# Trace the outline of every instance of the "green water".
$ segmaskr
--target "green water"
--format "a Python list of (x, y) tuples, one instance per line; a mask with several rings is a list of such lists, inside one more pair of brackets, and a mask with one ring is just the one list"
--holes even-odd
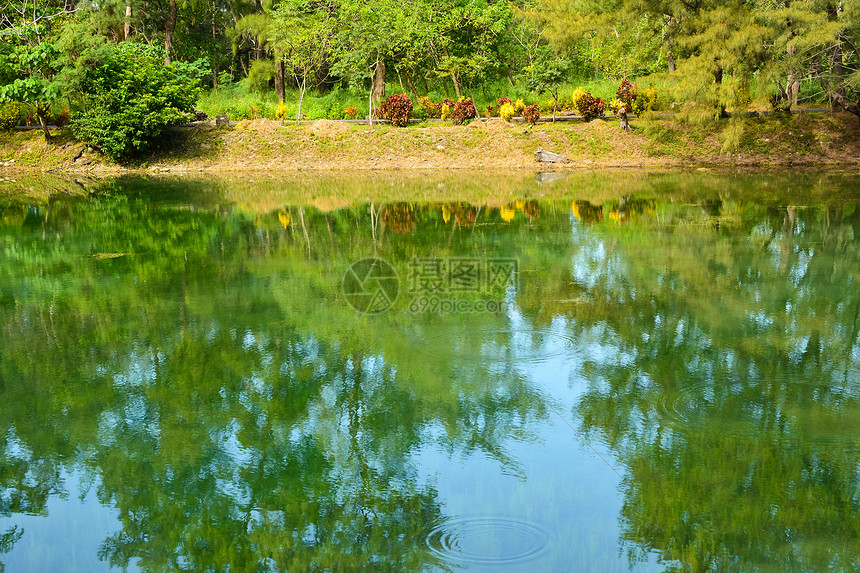
[(860, 180), (857, 174), (631, 173), (577, 174), (553, 181), (511, 174), (339, 177), (295, 179), (51, 181), (51, 198), (21, 191), (0, 201), (0, 566), (5, 572), (129, 570), (156, 571), (851, 571), (860, 569)]

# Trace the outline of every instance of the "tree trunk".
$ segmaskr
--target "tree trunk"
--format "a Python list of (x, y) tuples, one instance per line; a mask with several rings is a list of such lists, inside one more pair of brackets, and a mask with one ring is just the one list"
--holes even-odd
[(836, 104), (840, 107), (846, 111), (855, 115), (860, 119), (860, 101), (857, 103), (850, 103), (848, 99), (843, 95), (835, 91), (831, 96), (835, 104)]
[[(843, 100), (845, 96), (845, 88), (843, 80), (844, 72), (842, 44), (837, 40), (837, 44), (834, 46), (832, 54), (832, 67), (831, 71), (832, 77), (831, 91), (835, 94), (838, 94)], [(831, 100), (837, 105), (841, 106), (840, 100), (835, 99)]]
[[(218, 88), (219, 82), (218, 73), (219, 75), (219, 68), (217, 60), (213, 63), (213, 88)], [(212, 14), (211, 25), (212, 37), (213, 41), (217, 41), (217, 37), (216, 33), (217, 31), (216, 24), (215, 11), (213, 10)]]
[(631, 129), (629, 123), (627, 112), (625, 107), (621, 107), (618, 112), (618, 116), (620, 121), (620, 126), (622, 130), (628, 131)]
[(453, 82), (456, 95), (457, 99), (459, 100), (461, 96), (460, 90), (456, 74), (452, 72), (451, 77)]
[[(306, 76), (303, 76), (301, 84), (299, 84), (300, 94), (296, 118), (297, 123), (300, 121), (302, 116), (301, 111), (303, 100), (305, 94), (306, 82)], [(298, 79), (296, 76), (296, 81), (298, 85)]]
[(667, 41), (666, 39), (667, 47), (667, 68), (669, 73), (673, 73), (675, 71), (676, 67), (674, 52), (674, 30), (676, 23), (674, 16), (670, 16), (667, 26)]
[(476, 114), (476, 118), (480, 121), (482, 118), (477, 106), (474, 101), (476, 101), (474, 95), (473, 95), (471, 87), (468, 87), (469, 93), (472, 99), (472, 103), (475, 109)]
[(386, 69), (384, 60), (379, 54), (371, 85), (371, 98), (374, 103), (378, 103), (385, 98), (385, 83)]
[(412, 76), (409, 72), (404, 70), (404, 74), (406, 77), (407, 84), (415, 97), (418, 98), (419, 94), (417, 88), (414, 83)]
[(283, 58), (280, 51), (275, 51), (275, 86), (279, 104), (283, 103), (285, 99), (285, 68)]
[(124, 40), (128, 40), (131, 32), (131, 19), (133, 14), (132, 7), (129, 1), (127, 0), (125, 12), (125, 18), (123, 31), (124, 33)]
[(164, 64), (171, 64), (171, 57), (173, 40), (177, 19), (177, 7), (176, 0), (170, 0), (167, 20), (165, 26), (165, 49)]
[[(831, 57), (831, 80), (829, 90), (831, 93), (831, 106), (833, 111), (838, 111), (842, 103), (845, 99), (845, 91), (843, 79), (844, 72), (842, 42), (840, 36), (837, 36), (835, 45), (832, 50)], [(838, 21), (839, 17), (838, 10), (838, 6), (836, 2), (827, 4), (828, 21), (834, 22)], [(836, 95), (841, 96), (837, 99)]]
[(51, 138), (49, 130), (47, 124), (46, 109), (42, 109), (37, 104), (36, 108), (36, 112), (37, 118), (42, 128), (46, 144), (51, 144)]

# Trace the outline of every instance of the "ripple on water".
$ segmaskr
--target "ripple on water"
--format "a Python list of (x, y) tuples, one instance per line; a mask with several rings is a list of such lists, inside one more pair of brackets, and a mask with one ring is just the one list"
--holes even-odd
[(447, 562), (457, 565), (482, 565), (495, 567), (520, 563), (535, 559), (547, 549), (549, 537), (541, 527), (529, 522), (512, 518), (492, 517), (480, 517), (476, 518), (453, 518), (442, 521), (427, 535), (427, 545), (433, 553)]
[(818, 382), (782, 379), (768, 382), (729, 382), (721, 384), (712, 381), (692, 380), (683, 381), (677, 390), (665, 393), (659, 405), (660, 414), (664, 417), (665, 425), (684, 435), (707, 434), (746, 439), (769, 440), (792, 447), (808, 444), (818, 447), (835, 447), (854, 450), (860, 449), (860, 387), (853, 385), (825, 384)]
[(456, 333), (448, 332), (427, 338), (424, 348), (425, 353), (435, 359), (451, 359), (460, 364), (473, 364), (485, 366), (514, 363), (521, 364), (539, 364), (557, 358), (571, 356), (576, 348), (576, 341), (567, 335), (550, 329), (529, 330), (503, 329), (481, 329)]

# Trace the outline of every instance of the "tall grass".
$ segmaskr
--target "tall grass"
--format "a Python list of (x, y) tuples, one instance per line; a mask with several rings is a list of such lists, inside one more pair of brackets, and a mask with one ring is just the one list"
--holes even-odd
[[(222, 84), (219, 88), (208, 91), (198, 101), (197, 107), (211, 116), (226, 114), (233, 120), (264, 118), (274, 118), (279, 105), (274, 90), (269, 89), (261, 90), (251, 88), (247, 79), (239, 82)], [(354, 107), (359, 118), (367, 117), (368, 110), (368, 93), (337, 86), (329, 92), (321, 95), (313, 91), (306, 92), (301, 109), (304, 119), (312, 120), (325, 119), (345, 119), (347, 107)], [(492, 105), (497, 115), (499, 98), (523, 99), (526, 104), (538, 103), (545, 116), (552, 110), (553, 97), (548, 93), (539, 94), (527, 89), (523, 81), (513, 86), (507, 79), (476, 86), (461, 85), (461, 95), (473, 98), (479, 113), (483, 116), (488, 105)], [(589, 78), (573, 78), (558, 88), (559, 102), (569, 103), (575, 90), (580, 88), (608, 102), (614, 98), (620, 81), (612, 79), (597, 79)], [(659, 107), (666, 110), (675, 98), (675, 80), (664, 74), (630, 79), (642, 87), (655, 86), (659, 92)], [(422, 95), (436, 101), (455, 97), (451, 84), (443, 84), (437, 80), (429, 85), (430, 92)], [(298, 111), (299, 91), (295, 89), (288, 89), (285, 95), (285, 119), (295, 119)], [(769, 91), (760, 89), (755, 83), (751, 86), (752, 108), (767, 109)], [(814, 86), (804, 86), (803, 90), (812, 97), (801, 97), (801, 102), (807, 104), (821, 104), (820, 96), (816, 98)], [(399, 82), (386, 84), (386, 94), (403, 93), (401, 86)], [(407, 90), (407, 94), (415, 101), (417, 96)]]

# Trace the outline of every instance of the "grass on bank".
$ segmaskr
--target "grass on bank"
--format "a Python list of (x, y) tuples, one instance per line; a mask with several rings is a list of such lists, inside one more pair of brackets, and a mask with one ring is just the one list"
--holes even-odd
[[(205, 92), (198, 102), (197, 107), (212, 117), (224, 113), (234, 122), (249, 119), (274, 119), (278, 104), (277, 97), (273, 89), (252, 89), (247, 79), (233, 83), (227, 83)], [(306, 120), (333, 119), (345, 119), (347, 107), (354, 107), (359, 118), (367, 117), (369, 104), (367, 92), (358, 92), (338, 86), (324, 94), (311, 90), (306, 92), (302, 105), (302, 114)], [(525, 104), (539, 103), (543, 117), (551, 115), (553, 97), (548, 93), (540, 94), (530, 91), (523, 84), (513, 85), (504, 81), (486, 84), (475, 88), (462, 87), (461, 95), (472, 98), (479, 113), (483, 116), (488, 105), (492, 105), (498, 116), (498, 98), (523, 99)], [(581, 88), (608, 103), (615, 98), (621, 80), (584, 78), (561, 85), (558, 91), (558, 102), (570, 102), (576, 89)], [(640, 89), (652, 86), (657, 89), (659, 96), (658, 105), (661, 110), (671, 110), (675, 85), (661, 74), (630, 80), (639, 84)], [(828, 103), (817, 81), (807, 81), (802, 88), (798, 107), (819, 107)], [(758, 89), (755, 81), (751, 87), (752, 99), (749, 106), (753, 109), (769, 109), (769, 91)], [(298, 109), (299, 93), (298, 89), (288, 89), (285, 95), (286, 119), (295, 119)], [(446, 98), (457, 99), (450, 86), (446, 92), (440, 85), (432, 85), (427, 93), (418, 94), (439, 103)], [(417, 98), (406, 86), (396, 82), (386, 84), (386, 94), (405, 93), (415, 102)]]

